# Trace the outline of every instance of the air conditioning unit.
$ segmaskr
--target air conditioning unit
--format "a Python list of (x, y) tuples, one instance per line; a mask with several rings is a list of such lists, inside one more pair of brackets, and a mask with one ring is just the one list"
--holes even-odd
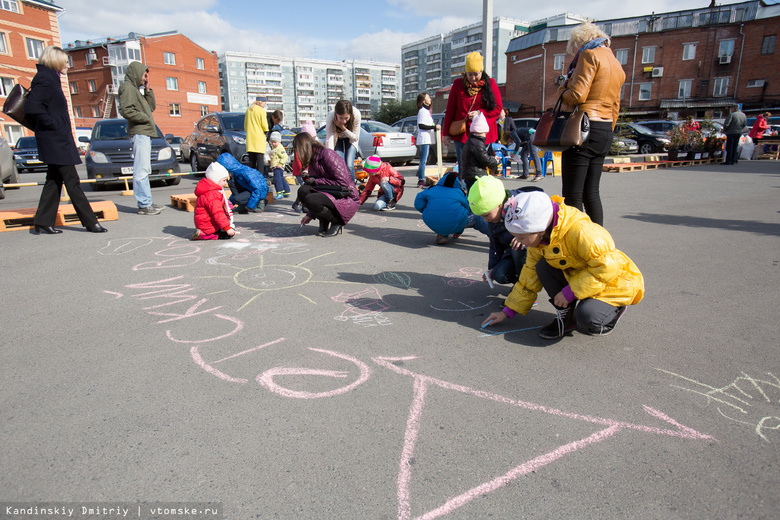
[(731, 62), (732, 56), (730, 55), (721, 55), (719, 59), (719, 64), (730, 64)]
[(655, 78), (658, 77), (662, 77), (663, 75), (663, 67), (653, 67), (651, 74), (651, 77)]

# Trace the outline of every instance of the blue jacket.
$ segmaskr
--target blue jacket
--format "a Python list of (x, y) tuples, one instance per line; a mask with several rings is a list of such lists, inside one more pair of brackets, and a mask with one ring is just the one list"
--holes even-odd
[(462, 233), (468, 221), (469, 207), (467, 198), (461, 187), (457, 173), (451, 172), (442, 177), (435, 186), (422, 191), (416, 196), (414, 205), (417, 210), (422, 213), (422, 219), (429, 228), (440, 235), (446, 235)]
[[(266, 198), (268, 191), (267, 180), (256, 170), (240, 163), (230, 153), (222, 153), (218, 159), (218, 163), (225, 167), (233, 176), (237, 187), (242, 188), (246, 191), (251, 191), (251, 196), (246, 206), (250, 209), (255, 209), (260, 201)], [(233, 205), (237, 203), (234, 197), (235, 194), (231, 193), (229, 200)]]

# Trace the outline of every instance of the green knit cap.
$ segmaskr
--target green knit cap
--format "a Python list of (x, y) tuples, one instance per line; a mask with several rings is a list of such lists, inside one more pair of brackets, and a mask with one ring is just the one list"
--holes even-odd
[(495, 177), (491, 176), (480, 176), (469, 191), (468, 198), (470, 210), (476, 215), (483, 215), (502, 205), (506, 197), (506, 191), (502, 181)]
[(364, 170), (369, 173), (373, 173), (377, 172), (380, 168), (382, 162), (380, 157), (374, 155), (370, 156), (364, 161), (363, 166)]

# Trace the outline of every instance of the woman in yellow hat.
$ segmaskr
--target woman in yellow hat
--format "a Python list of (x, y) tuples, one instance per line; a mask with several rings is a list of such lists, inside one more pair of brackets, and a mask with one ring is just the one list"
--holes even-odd
[(453, 82), (449, 96), (442, 131), (445, 139), (452, 139), (455, 145), (457, 158), (460, 166), (461, 152), (468, 137), (471, 121), (479, 112), (483, 113), (488, 122), (489, 129), (486, 138), (486, 145), (498, 141), (498, 134), (496, 122), (502, 110), (502, 100), (496, 82), (484, 72), (483, 58), (479, 52), (472, 52), (467, 56), (464, 75)]

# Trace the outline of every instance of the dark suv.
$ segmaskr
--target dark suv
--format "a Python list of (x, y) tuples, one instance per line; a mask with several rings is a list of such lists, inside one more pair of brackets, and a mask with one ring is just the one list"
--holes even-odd
[[(99, 180), (93, 184), (93, 191), (103, 190), (108, 182), (120, 182), (119, 177), (133, 175), (133, 151), (132, 142), (128, 134), (126, 119), (103, 119), (97, 121), (92, 130), (91, 138), (79, 137), (80, 142), (89, 142), (89, 147), (85, 156), (85, 161), (88, 178)], [(178, 185), (181, 179), (177, 176), (172, 178), (168, 174), (180, 172), (175, 153), (166, 141), (160, 129), (156, 126), (157, 136), (152, 138), (151, 167), (152, 171), (149, 180), (164, 180), (167, 185)]]
[(194, 131), (185, 141), (188, 145), (189, 162), (193, 172), (204, 171), (206, 167), (223, 153), (229, 153), (242, 163), (248, 164), (248, 156), (246, 150), (246, 132), (244, 128), (245, 113), (241, 112), (218, 112), (206, 115), (197, 122)]
[(29, 137), (22, 137), (18, 139), (13, 149), (13, 153), (17, 167), (18, 172), (39, 170), (44, 171), (49, 167), (39, 159), (38, 154), (37, 142), (35, 137)]

